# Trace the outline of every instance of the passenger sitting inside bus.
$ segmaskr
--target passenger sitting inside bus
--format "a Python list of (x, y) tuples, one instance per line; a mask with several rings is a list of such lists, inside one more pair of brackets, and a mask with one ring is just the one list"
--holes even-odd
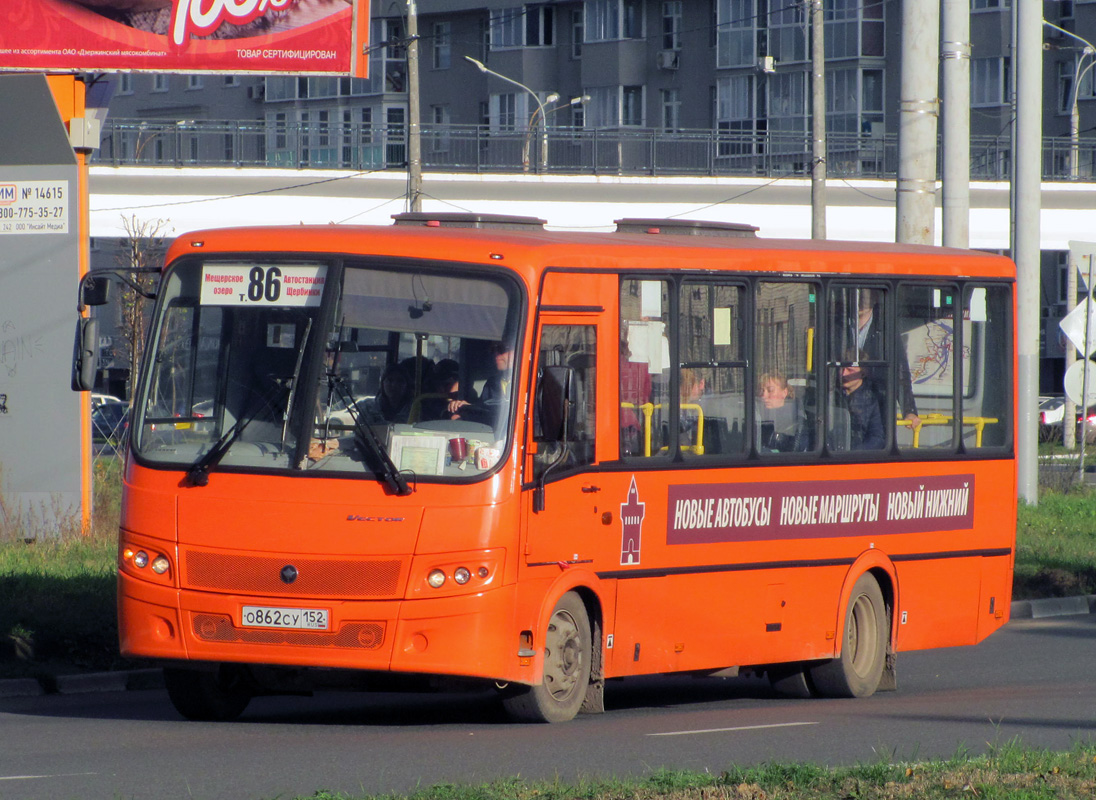
[(406, 423), (408, 419), (412, 397), (411, 384), (406, 372), (400, 366), (394, 365), (388, 367), (382, 377), (379, 391), (369, 409), (371, 416), (387, 422)]
[(866, 359), (864, 351), (857, 352), (853, 351), (846, 354), (846, 359), (840, 368), (839, 408), (847, 409), (849, 417), (849, 449), (856, 450), (883, 449), (886, 441), (878, 400), (872, 388), (864, 379), (864, 372), (858, 361)]
[(453, 420), (462, 418), (461, 411), (473, 404), (469, 400), (461, 398), (459, 376), (456, 371), (448, 371), (435, 375), (431, 394), (426, 396), (422, 399), (419, 414), (419, 420)]
[(759, 434), (758, 446), (762, 451), (777, 452), (790, 452), (807, 450), (809, 446), (805, 416), (795, 401), (793, 389), (784, 375), (776, 370), (762, 374), (759, 380), (759, 393), (760, 405), (757, 411), (757, 418)]

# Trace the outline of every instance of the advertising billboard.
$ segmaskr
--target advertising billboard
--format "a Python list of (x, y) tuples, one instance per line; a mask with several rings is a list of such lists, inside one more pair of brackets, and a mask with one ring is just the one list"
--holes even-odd
[(366, 78), (369, 11), (369, 0), (1, 0), (0, 5), (0, 70), (8, 69), (40, 72), (129, 71), (173, 72), (339, 74)]

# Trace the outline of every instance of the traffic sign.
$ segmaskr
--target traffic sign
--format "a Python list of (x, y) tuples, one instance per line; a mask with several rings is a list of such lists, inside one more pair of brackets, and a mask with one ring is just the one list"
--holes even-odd
[[(1068, 398), (1080, 408), (1087, 408), (1096, 405), (1096, 363), (1086, 360), (1075, 362), (1066, 372), (1064, 379), (1064, 390)], [(1087, 396), (1087, 402), (1083, 402), (1082, 395)], [(1085, 376), (1087, 370), (1087, 382)]]
[[(1062, 331), (1085, 358), (1092, 356), (1096, 350), (1096, 304), (1087, 301), (1079, 304), (1062, 319), (1059, 324)], [(1087, 332), (1087, 347), (1086, 344), (1086, 330)]]

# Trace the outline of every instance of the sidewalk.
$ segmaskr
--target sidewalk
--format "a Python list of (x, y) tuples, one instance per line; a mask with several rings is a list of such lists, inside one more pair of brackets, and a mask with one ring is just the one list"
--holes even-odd
[[(137, 670), (61, 675), (38, 679), (27, 678), (0, 680), (0, 698), (30, 697), (51, 694), (79, 694), (97, 692), (108, 692), (163, 688), (162, 670), (152, 668)], [(1050, 598), (1014, 601), (1010, 606), (1010, 619), (1037, 619), (1062, 616), (1096, 613), (1096, 594), (1064, 598)]]

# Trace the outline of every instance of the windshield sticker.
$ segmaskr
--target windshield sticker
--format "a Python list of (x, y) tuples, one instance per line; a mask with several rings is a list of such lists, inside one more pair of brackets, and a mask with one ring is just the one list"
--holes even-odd
[(873, 535), (973, 529), (974, 478), (973, 474), (905, 478), (768, 483), (678, 485), (669, 487), (667, 510), (667, 544), (682, 544)]
[(268, 306), (291, 307), (319, 307), (327, 269), (327, 265), (241, 265), (207, 264), (203, 266), (200, 299), (200, 303), (205, 306)]
[(645, 516), (645, 503), (638, 500), (638, 493), (635, 479), (633, 474), (626, 502), (620, 505), (620, 516), (622, 527), (621, 565), (640, 565), (641, 545), (641, 533), (642, 523)]

